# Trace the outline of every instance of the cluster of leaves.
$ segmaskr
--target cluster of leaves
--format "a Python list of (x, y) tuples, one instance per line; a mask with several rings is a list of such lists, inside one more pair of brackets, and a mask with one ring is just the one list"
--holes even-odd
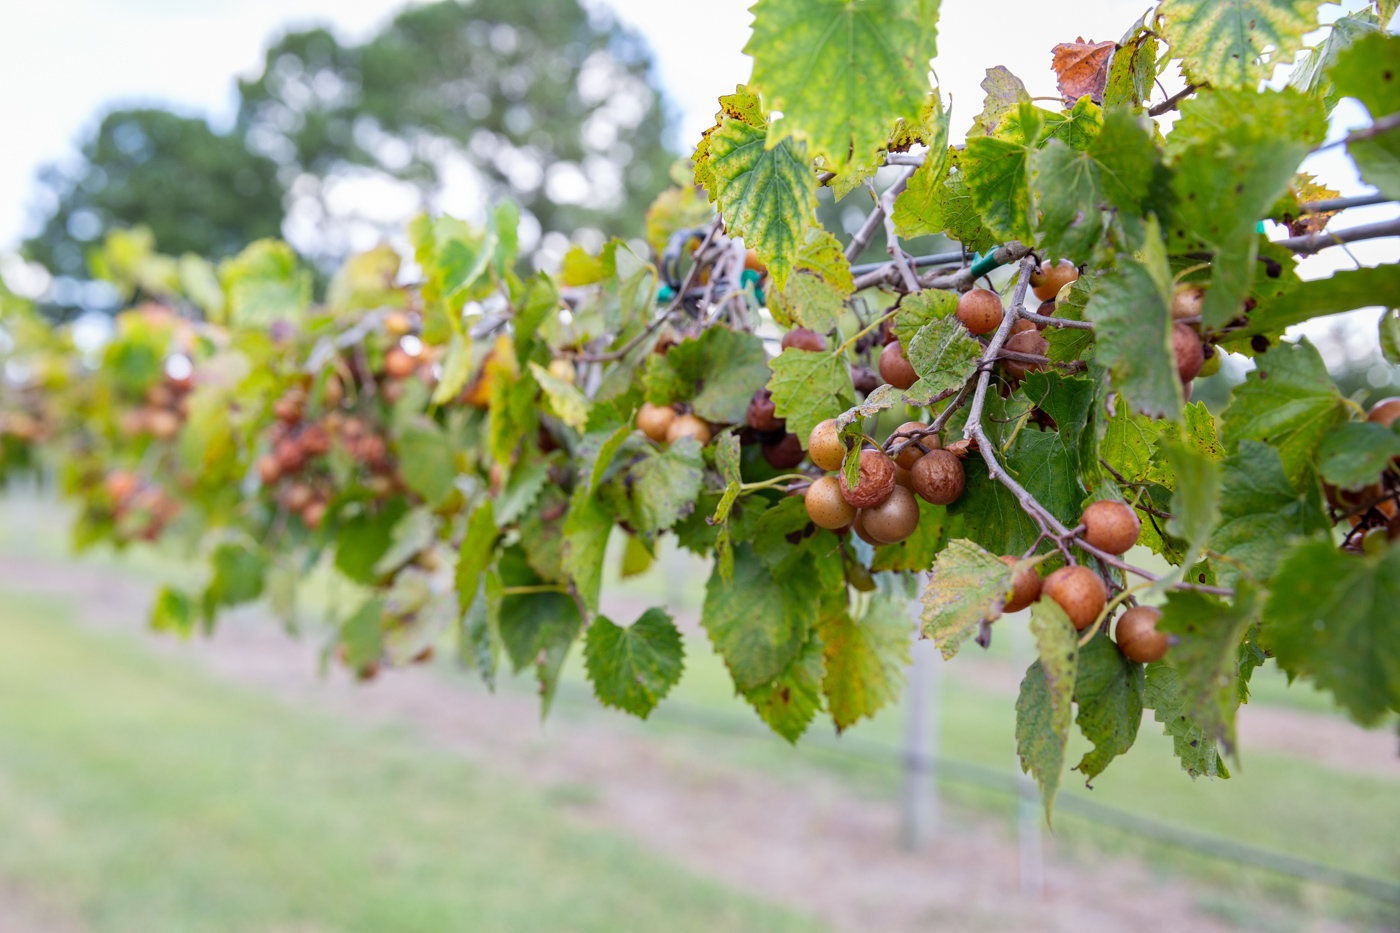
[[(1316, 3), (1166, 3), (1116, 43), (1066, 43), (1055, 50), (1066, 108), (1040, 108), (1009, 70), (992, 68), (965, 148), (948, 146), (950, 116), (926, 78), (935, 47), (934, 4), (905, 0), (762, 0), (755, 8), (753, 81), (725, 98), (681, 183), (655, 203), (645, 231), (656, 252), (703, 237), (682, 280), (662, 287), (652, 261), (614, 240), (595, 256), (575, 248), (557, 276), (517, 272), (514, 207), (504, 203), (483, 228), (424, 216), (410, 229), (422, 282), (400, 285), (398, 259), (387, 247), (353, 258), (314, 305), (308, 277), (284, 245), (265, 240), (217, 266), (166, 258), (120, 234), (107, 241), (104, 273), (154, 299), (123, 314), (100, 360), (82, 360), (66, 331), (39, 327), (22, 303), (3, 298), (11, 371), (27, 375), (3, 397), (6, 464), (50, 450), (84, 506), (78, 541), (173, 537), (209, 559), (204, 588), (162, 591), (152, 621), (179, 632), (212, 623), (220, 608), (265, 596), (286, 606), (295, 580), (323, 558), (363, 596), (336, 631), (335, 655), (361, 674), (425, 658), (446, 638), (491, 683), (502, 666), (536, 671), (546, 708), (575, 641), (600, 701), (645, 717), (683, 674), (683, 637), (661, 606), (624, 626), (600, 613), (605, 556), (616, 539), (625, 575), (646, 569), (664, 538), (714, 560), (700, 622), (741, 693), (777, 732), (794, 741), (823, 710), (842, 729), (896, 697), (915, 624), (904, 607), (929, 570), (921, 630), (950, 656), (1000, 614), (1014, 570), (1077, 561), (1097, 571), (1115, 598), (1160, 602), (1170, 654), (1145, 666), (1125, 657), (1109, 637), (1109, 611), (1081, 637), (1057, 603), (1041, 598), (1030, 615), (1038, 652), (1018, 698), (1017, 748), (1050, 803), (1061, 780), (1071, 721), (1095, 746), (1076, 767), (1090, 779), (1132, 746), (1144, 709), (1154, 710), (1189, 773), (1223, 777), (1251, 672), (1271, 655), (1292, 676), (1312, 679), (1366, 725), (1400, 708), (1400, 640), (1392, 607), (1400, 585), (1400, 550), (1384, 540), (1395, 519), (1400, 433), (1340, 395), (1312, 345), (1278, 341), (1288, 325), (1400, 296), (1395, 265), (1302, 282), (1293, 255), (1259, 233), (1260, 220), (1294, 221), (1317, 189), (1296, 170), (1324, 136), (1327, 112), (1340, 95), (1358, 97), (1378, 119), (1400, 110), (1395, 78), (1400, 42), (1360, 15), (1309, 55), (1310, 77), (1281, 92), (1254, 89), (1266, 67), (1298, 49)], [(1047, 327), (1043, 353), (1014, 373), (996, 360), (1027, 289), (1019, 280), (1001, 329), (978, 339), (954, 315), (974, 271), (880, 277), (858, 299), (844, 244), (815, 220), (817, 187), (852, 192), (897, 152), (909, 170), (881, 202), (892, 238), (940, 233), (995, 262), (1069, 259), (1081, 274), (1039, 308), (1071, 326)], [(877, 547), (813, 525), (797, 492), (817, 469), (774, 466), (776, 448), (804, 446), (817, 423), (835, 419), (853, 454), (917, 413), (960, 441), (967, 488), (952, 506), (922, 504), (918, 530), (902, 543)], [(1130, 566), (1083, 549), (1072, 530), (1089, 502), (1128, 501), (1142, 518), (1140, 542), (1175, 568), (1135, 586)], [(1258, 365), (1219, 418), (1191, 403), (1174, 347), (1174, 328), (1186, 327), (1212, 352), (1252, 355)], [(1173, 59), (1199, 85), (1165, 138), (1146, 114), (1155, 73)], [(1396, 129), (1350, 146), (1366, 178), (1394, 197)], [(905, 390), (868, 384), (882, 336), (898, 340), (918, 379)], [(643, 406), (669, 410), (688, 430), (658, 439), (634, 420)], [(829, 336), (824, 350), (792, 345), (771, 356), (780, 329), (800, 325)], [(769, 400), (783, 430), (761, 437), (745, 420), (755, 395)], [(1395, 354), (1400, 325), (1383, 318), (1381, 344)], [(1181, 291), (1200, 295), (1198, 314), (1178, 314)]]

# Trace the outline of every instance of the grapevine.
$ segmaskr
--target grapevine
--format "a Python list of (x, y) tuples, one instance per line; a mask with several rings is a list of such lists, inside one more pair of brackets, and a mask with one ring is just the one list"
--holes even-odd
[[(1168, 0), (1115, 43), (1063, 43), (1054, 49), (1064, 109), (1039, 107), (1007, 68), (991, 68), (965, 145), (949, 145), (951, 115), (927, 79), (937, 33), (929, 5), (895, 0), (760, 0), (755, 9), (752, 82), (735, 90), (647, 218), (647, 248), (615, 239), (595, 255), (575, 246), (556, 274), (523, 272), (514, 205), (497, 205), (482, 226), (426, 215), (411, 224), (412, 269), (387, 245), (349, 259), (316, 301), (311, 276), (287, 245), (261, 240), (222, 264), (160, 255), (137, 231), (110, 234), (98, 266), (130, 301), (97, 357), (12, 294), (0, 293), (5, 379), (0, 407), (5, 476), (47, 463), (79, 505), (76, 544), (173, 541), (208, 564), (201, 588), (164, 587), (151, 610), (154, 627), (183, 634), (212, 627), (224, 608), (266, 597), (284, 607), (299, 577), (324, 565), (357, 596), (340, 617), (327, 652), (362, 677), (427, 659), (447, 644), (491, 685), (504, 668), (535, 671), (546, 710), (576, 643), (599, 701), (645, 718), (684, 674), (684, 640), (664, 606), (621, 624), (600, 613), (605, 554), (620, 540), (627, 573), (642, 571), (665, 540), (714, 560), (700, 622), (740, 692), (776, 732), (795, 742), (822, 713), (842, 730), (896, 699), (909, 653), (908, 598), (922, 600), (921, 632), (951, 659), (970, 638), (986, 646), (1002, 613), (1029, 609), (1037, 652), (1017, 699), (1017, 750), (1051, 808), (1074, 722), (1095, 746), (1075, 767), (1089, 781), (1133, 745), (1144, 708), (1153, 710), (1189, 774), (1226, 778), (1252, 671), (1268, 660), (1328, 691), (1358, 723), (1377, 726), (1400, 708), (1400, 399), (1364, 407), (1341, 395), (1311, 343), (1282, 339), (1287, 328), (1319, 316), (1382, 304), (1378, 347), (1400, 366), (1400, 266), (1380, 264), (1304, 282), (1297, 259), (1332, 246), (1400, 233), (1395, 220), (1330, 230), (1337, 213), (1400, 197), (1392, 168), (1400, 138), (1400, 43), (1369, 10), (1310, 50), (1290, 88), (1258, 91), (1268, 67), (1299, 52), (1316, 4), (1243, 3), (1260, 28), (1211, 32), (1190, 0)], [(1343, 199), (1298, 170), (1310, 153), (1343, 145), (1377, 194)], [(1228, 352), (1255, 364), (1218, 417), (1190, 395)], [(847, 241), (817, 222), (820, 188), (870, 205)], [(1326, 120), (1339, 95), (1359, 99), (1374, 122), (1328, 144)], [(938, 233), (956, 250), (920, 257), (910, 244)], [(1154, 79), (1175, 63), (1187, 85), (1168, 97)], [(889, 257), (856, 264), (880, 233)], [(1263, 221), (1289, 228), (1270, 241)]]

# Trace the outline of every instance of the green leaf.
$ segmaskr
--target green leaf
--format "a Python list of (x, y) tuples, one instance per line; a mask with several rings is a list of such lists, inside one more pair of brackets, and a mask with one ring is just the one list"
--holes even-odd
[(533, 506), (548, 480), (549, 462), (542, 457), (522, 458), (511, 471), (504, 487), (495, 502), (494, 515), (498, 528), (504, 528), (513, 524)]
[(1107, 208), (1126, 218), (1139, 218), (1158, 157), (1149, 132), (1132, 112), (1124, 108), (1116, 108), (1105, 113), (1103, 128), (1083, 152), (1056, 138), (1031, 156), (1031, 186), (1039, 219), (1040, 245), (1049, 255), (1087, 262), (1104, 233), (1109, 218), (1101, 212)]
[(419, 495), (429, 504), (437, 504), (452, 490), (457, 473), (454, 455), (450, 440), (436, 423), (424, 417), (416, 417), (399, 429), (396, 445), (400, 472), (408, 488)]
[(943, 551), (947, 543), (948, 523), (946, 507), (933, 505), (918, 498), (919, 523), (913, 534), (900, 543), (876, 547), (871, 571), (922, 571), (930, 568), (938, 554)]
[(774, 680), (800, 652), (810, 629), (816, 622), (816, 595), (807, 581), (779, 582), (759, 559), (750, 545), (741, 543), (737, 548), (732, 580), (726, 583), (715, 569), (709, 580), (701, 621), (717, 651), (724, 659), (738, 689), (746, 692)]
[(933, 572), (923, 595), (922, 634), (933, 639), (946, 659), (951, 659), (966, 640), (976, 634), (983, 620), (996, 618), (1008, 592), (1013, 569), (972, 541), (965, 539), (952, 539), (933, 565)]
[(588, 487), (580, 482), (573, 490), (562, 530), (561, 568), (574, 582), (577, 593), (590, 612), (596, 612), (598, 608), (607, 543), (614, 524), (614, 515), (593, 495)]
[(1400, 457), (1400, 434), (1389, 428), (1373, 422), (1346, 422), (1333, 427), (1320, 444), (1317, 452), (1320, 475), (1329, 483), (1342, 489), (1355, 489), (1376, 483), (1393, 458)]
[(1015, 239), (1031, 243), (1030, 198), (1028, 183), (1030, 148), (1028, 144), (995, 137), (970, 137), (959, 161), (959, 169), (968, 192), (979, 207), (982, 220), (994, 235), (1005, 240)]
[(1335, 423), (1345, 417), (1345, 404), (1332, 381), (1320, 354), (1304, 337), (1296, 344), (1283, 343), (1257, 359), (1257, 370), (1247, 374), (1246, 382), (1236, 388), (1231, 404), (1224, 414), (1224, 431), (1228, 450), (1233, 452), (1244, 439), (1261, 440), (1279, 449), (1290, 484), (1300, 486), (1303, 475), (1313, 461), (1316, 448)]
[[(947, 236), (959, 242), (969, 253), (979, 253), (997, 245), (997, 240), (984, 223), (977, 203), (967, 186), (964, 174), (959, 170), (949, 174), (943, 184), (942, 211), (945, 225), (944, 231)], [(954, 163), (960, 153), (950, 152), (949, 158)]]
[(473, 362), (471, 343), (463, 334), (453, 333), (443, 360), (442, 374), (435, 387), (431, 399), (433, 405), (443, 405), (455, 398), (466, 385), (471, 374)]
[(1323, 98), (1329, 112), (1333, 109), (1341, 95), (1336, 90), (1328, 73), (1343, 53), (1353, 45), (1357, 39), (1380, 29), (1379, 19), (1369, 9), (1339, 19), (1332, 23), (1329, 33), (1319, 45), (1299, 58), (1289, 80), (1289, 85), (1307, 94)]
[(838, 730), (843, 730), (863, 717), (870, 717), (897, 698), (905, 680), (904, 671), (909, 662), (912, 625), (904, 600), (880, 593), (872, 601), (865, 614), (856, 621), (845, 611), (823, 618), (818, 628), (825, 654), (825, 675), (822, 685), (830, 712)]
[(1255, 226), (1287, 191), (1303, 158), (1325, 135), (1326, 119), (1320, 102), (1290, 90), (1262, 93), (1216, 89), (1182, 103), (1182, 116), (1174, 128), (1168, 145), (1174, 156), (1172, 191), (1176, 199), (1171, 220), (1169, 249), (1173, 254), (1212, 253), (1210, 285), (1201, 315), (1206, 328), (1219, 328), (1238, 316), (1255, 278), (1260, 237)]
[(299, 321), (312, 299), (312, 273), (302, 268), (293, 247), (277, 240), (261, 239), (247, 246), (237, 256), (224, 260), (219, 267), (219, 275), (228, 299), (228, 322), (235, 327), (266, 327), (276, 321)]
[(1119, 42), (1119, 46), (1110, 61), (1104, 93), (1104, 107), (1109, 108), (1119, 104), (1127, 104), (1138, 110), (1150, 98), (1154, 84), (1158, 46), (1157, 36), (1145, 25), (1146, 15)]
[(802, 248), (807, 227), (815, 222), (816, 180), (802, 143), (787, 139), (770, 149), (766, 147), (767, 131), (726, 116), (717, 131), (709, 137), (709, 168), (713, 177), (712, 195), (717, 200), (729, 234), (743, 237), (746, 244), (755, 249), (768, 269), (776, 289), (784, 289)]
[(465, 614), (470, 608), (478, 592), (481, 575), (490, 565), (494, 555), (497, 536), (492, 503), (488, 500), (475, 510), (468, 520), (454, 575), (459, 612)]
[(653, 607), (644, 612), (632, 625), (622, 628), (601, 615), (591, 623), (585, 637), (584, 662), (597, 697), (604, 705), (621, 709), (645, 719), (656, 705), (680, 680), (684, 666), (684, 651), (681, 634), (664, 608)]
[[(1292, 539), (1328, 529), (1329, 524), (1313, 483), (1309, 482), (1307, 495), (1300, 495), (1289, 482), (1278, 450), (1257, 441), (1245, 440), (1240, 442), (1237, 453), (1223, 461), (1220, 503), (1221, 524), (1212, 537), (1212, 548), (1239, 563), (1255, 581), (1271, 580), (1281, 555), (1290, 545)], [(1218, 562), (1217, 571), (1222, 585), (1233, 586), (1238, 570), (1228, 562)]]
[(836, 326), (854, 287), (850, 266), (839, 241), (830, 232), (819, 226), (814, 226), (807, 231), (804, 243), (797, 256), (795, 270), (784, 289), (771, 293), (770, 307), (781, 324), (788, 325), (795, 323), (821, 333), (826, 333)]
[(535, 380), (546, 395), (552, 413), (563, 422), (576, 430), (583, 431), (588, 421), (590, 403), (578, 388), (570, 382), (554, 376), (544, 367), (530, 360), (528, 366)]
[(1143, 260), (1123, 259), (1112, 272), (1100, 276), (1084, 313), (1095, 325), (1096, 359), (1108, 368), (1112, 382), (1133, 410), (1154, 418), (1178, 418), (1182, 403), (1182, 392), (1172, 349), (1170, 304), (1171, 296), (1165, 285), (1171, 280), (1153, 222), (1149, 224)]
[[(1337, 94), (1356, 97), (1365, 105), (1373, 120), (1400, 111), (1400, 81), (1396, 80), (1395, 63), (1400, 56), (1400, 37), (1379, 32), (1375, 32), (1360, 39), (1340, 57), (1330, 74)], [(1356, 163), (1364, 180), (1378, 187), (1388, 198), (1400, 198), (1400, 133), (1393, 129), (1376, 137), (1348, 144), (1348, 152)]]
[(406, 502), (399, 496), (373, 511), (365, 510), (342, 522), (337, 532), (335, 560), (336, 568), (350, 579), (363, 584), (373, 584), (379, 575), (374, 568), (390, 547), (394, 527), (408, 510)]
[[(1039, 439), (1046, 444), (1060, 447), (1072, 473), (1077, 474), (1096, 470), (1097, 459), (1085, 456), (1087, 450), (1085, 442), (1092, 439), (1094, 432), (1085, 435), (1096, 404), (1096, 383), (1092, 378), (1085, 376), (1066, 376), (1054, 371), (1027, 373), (1024, 386), (1025, 397), (1041, 402), (1037, 407), (1052, 418), (1057, 428), (1055, 432), (1046, 432)], [(1027, 434), (1028, 441), (1034, 438)]]
[(397, 570), (432, 544), (436, 536), (438, 519), (428, 508), (420, 506), (404, 512), (391, 528), (389, 545), (373, 567), (374, 577), (384, 577)]
[(1065, 612), (1053, 600), (1039, 600), (1033, 604), (1030, 626), (1037, 643), (1039, 657), (1031, 666), (1022, 682), (1016, 705), (1016, 730), (1017, 752), (1023, 771), (1034, 776), (1039, 786), (1048, 822), (1063, 770), (1065, 753), (1073, 714), (1072, 705), (1078, 662), (1077, 633)]
[[(535, 592), (525, 594), (501, 595), (497, 612), (497, 623), (503, 643), (516, 673), (531, 665), (535, 666), (542, 693), (542, 715), (547, 712), (557, 688), (559, 675), (568, 652), (582, 626), (582, 619), (573, 599), (561, 592)], [(533, 587), (545, 582), (530, 568), (522, 547), (505, 549), (498, 562), (500, 580), (504, 587)]]
[(1290, 61), (1301, 47), (1304, 34), (1317, 27), (1316, 11), (1322, 0), (1164, 0), (1156, 12), (1164, 21), (1161, 33), (1170, 45), (1170, 57), (1184, 59), (1183, 68), (1189, 79), (1196, 83), (1208, 83), (1218, 88), (1237, 87), (1253, 90), (1261, 79), (1267, 79), (1275, 64)]
[(931, 125), (932, 132), (927, 132), (924, 141), (928, 148), (925, 160), (910, 177), (904, 191), (895, 199), (893, 219), (898, 236), (909, 238), (939, 234), (944, 230), (943, 202), (943, 189), (950, 159), (948, 143), (950, 111), (943, 108), (940, 103), (937, 107)]
[(1385, 360), (1393, 365), (1400, 365), (1400, 310), (1393, 308), (1382, 315), (1379, 321), (1379, 343)]
[(820, 637), (814, 631), (779, 674), (770, 681), (744, 691), (745, 697), (775, 732), (794, 744), (821, 708), (824, 654)]
[(805, 445), (812, 429), (823, 420), (836, 417), (856, 403), (848, 362), (842, 356), (829, 352), (812, 352), (789, 347), (769, 362), (772, 374), (768, 384), (777, 417), (786, 418), (788, 431), (797, 435)]
[(372, 598), (362, 603), (353, 614), (343, 622), (338, 633), (338, 641), (345, 649), (344, 663), (354, 671), (364, 671), (383, 657), (383, 634), (381, 620), (384, 604), (382, 599)]
[(1396, 624), (1396, 606), (1400, 604), (1400, 547), (1392, 546), (1374, 556), (1362, 557), (1341, 552), (1326, 537), (1299, 543), (1285, 559), (1276, 576), (1265, 616), (1264, 637), (1279, 665), (1291, 677), (1311, 678), (1321, 689), (1329, 690), (1356, 721), (1367, 726), (1375, 725), (1390, 711), (1400, 710), (1400, 628)]
[(1183, 709), (1181, 677), (1178, 671), (1164, 662), (1156, 662), (1146, 666), (1146, 682), (1143, 702), (1145, 707), (1154, 710), (1154, 719), (1165, 726), (1164, 733), (1173, 739), (1174, 751), (1184, 769), (1193, 779), (1199, 776), (1229, 778), (1229, 772), (1219, 754), (1215, 741), (1208, 737), (1198, 722)]
[(661, 405), (687, 401), (698, 416), (717, 423), (741, 423), (754, 392), (763, 387), (769, 377), (768, 361), (761, 339), (752, 334), (739, 333), (723, 326), (711, 326), (698, 336), (681, 341), (664, 354), (650, 354), (643, 379), (649, 403)]
[(1156, 423), (1152, 419), (1132, 413), (1127, 405), (1119, 405), (1111, 418), (1107, 421), (1105, 434), (1099, 452), (1112, 469), (1130, 482), (1142, 482), (1148, 476), (1151, 465), (1152, 452), (1160, 433)]
[(1176, 637), (1165, 662), (1178, 672), (1180, 710), (1197, 723), (1205, 736), (1230, 753), (1235, 745), (1234, 713), (1239, 704), (1238, 677), (1239, 648), (1246, 632), (1257, 620), (1261, 605), (1252, 590), (1240, 581), (1234, 606), (1196, 591), (1175, 591), (1168, 593), (1157, 628)]
[(170, 632), (186, 638), (192, 633), (195, 621), (195, 607), (193, 599), (183, 591), (169, 586), (163, 586), (158, 592), (152, 606), (149, 623), (152, 629), (159, 632)]
[(1031, 97), (1022, 82), (1003, 66), (997, 66), (987, 70), (981, 86), (985, 92), (983, 111), (975, 118), (972, 129), (968, 131), (967, 137), (988, 136), (995, 132), (1006, 115), (1016, 112), (1022, 103), (1030, 103)]
[(955, 394), (973, 373), (984, 349), (955, 316), (950, 316), (922, 326), (907, 347), (905, 355), (920, 378), (903, 396), (907, 405), (926, 406)]
[(212, 618), (212, 608), (220, 606), (234, 606), (257, 599), (262, 594), (264, 577), (268, 566), (267, 557), (260, 551), (243, 544), (227, 542), (217, 546), (209, 559), (213, 574), (204, 596), (206, 618)]
[(1084, 775), (1087, 784), (1104, 771), (1114, 758), (1127, 752), (1134, 744), (1142, 717), (1145, 680), (1143, 665), (1127, 659), (1107, 636), (1097, 636), (1079, 650), (1074, 696), (1078, 709), (1076, 721), (1082, 732), (1095, 746), (1074, 768)]
[(1220, 342), (1228, 348), (1245, 347), (1256, 334), (1272, 335), (1290, 326), (1321, 316), (1340, 313), (1385, 302), (1383, 296), (1400, 295), (1400, 266), (1391, 264), (1374, 267), (1338, 271), (1328, 278), (1305, 281), (1286, 291), (1275, 300), (1263, 300), (1248, 316), (1248, 326), (1230, 334)]
[(1168, 441), (1162, 445), (1175, 474), (1177, 482), (1171, 501), (1172, 517), (1165, 526), (1168, 533), (1187, 542), (1182, 566), (1190, 568), (1204, 558), (1213, 531), (1220, 519), (1218, 500), (1221, 484), (1219, 463), (1191, 445)]
[(959, 296), (958, 292), (936, 289), (925, 289), (905, 296), (890, 323), (903, 348), (909, 348), (917, 332), (925, 325), (947, 319), (955, 314)]
[(837, 167), (845, 164), (853, 153), (858, 160), (882, 147), (896, 119), (916, 124), (929, 87), (929, 64), (936, 52), (937, 0), (762, 0), (754, 6), (753, 34), (744, 51), (754, 58), (751, 86), (762, 93), (770, 109), (782, 111), (781, 131), (809, 139), (812, 151)]
[(650, 452), (630, 468), (632, 492), (641, 524), (637, 530), (648, 534), (667, 529), (693, 509), (695, 499), (701, 488), (703, 476), (703, 460), (700, 446), (694, 438), (685, 437), (678, 440), (663, 450)]

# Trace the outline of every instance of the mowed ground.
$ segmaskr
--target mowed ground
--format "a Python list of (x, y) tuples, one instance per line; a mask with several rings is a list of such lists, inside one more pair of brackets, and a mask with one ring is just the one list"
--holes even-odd
[[(640, 724), (576, 701), (562, 703), (543, 727), (525, 684), (493, 696), (445, 666), (396, 674), (362, 688), (316, 674), (316, 644), (288, 640), (256, 610), (238, 615), (209, 643), (182, 644), (140, 633), (149, 578), (106, 561), (77, 563), (15, 549), (10, 525), (0, 579), (0, 930), (40, 933), (99, 930), (935, 930), (1395, 929), (1395, 917), (1370, 902), (1179, 854), (1059, 813), (1048, 843), (1045, 896), (1020, 894), (1011, 801), (994, 793), (945, 785), (943, 829), (928, 850), (912, 855), (896, 848), (895, 772), (841, 763), (818, 749), (704, 733), (664, 720)], [(1146, 722), (1141, 746), (1098, 781), (1091, 797), (1148, 815), (1388, 877), (1400, 876), (1400, 769), (1393, 769), (1393, 735), (1354, 731), (1326, 711), (1325, 701), (1268, 682), (1248, 711), (1265, 713), (1262, 729), (1244, 721), (1247, 766), (1230, 782), (1194, 782), (1162, 766), (1165, 743)], [(949, 666), (942, 692), (942, 748), (948, 756), (1009, 767), (1007, 740), (1018, 665), (1003, 651)], [(676, 590), (659, 578), (630, 585), (611, 608), (621, 622), (666, 595), (674, 599), (688, 636), (689, 670), (676, 704), (742, 716), (693, 622), (694, 580)], [(897, 737), (901, 716), (895, 710), (855, 732), (876, 740)]]

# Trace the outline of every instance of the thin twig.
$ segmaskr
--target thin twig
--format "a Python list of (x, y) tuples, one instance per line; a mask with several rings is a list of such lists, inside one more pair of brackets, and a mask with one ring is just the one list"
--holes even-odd
[[(854, 260), (867, 247), (875, 232), (880, 227), (885, 215), (883, 201), (877, 198), (875, 206), (846, 248), (845, 255), (848, 261)], [(894, 192), (895, 197), (901, 192), (916, 169), (910, 166), (889, 190)]]
[(1207, 85), (1204, 84), (1188, 84), (1183, 90), (1152, 107), (1148, 111), (1148, 116), (1155, 117), (1176, 109), (1181, 102), (1197, 90)]
[(1072, 329), (1093, 330), (1094, 326), (1091, 322), (1074, 320), (1042, 315), (1028, 311), (1022, 313), (1021, 317), (1037, 324)]

